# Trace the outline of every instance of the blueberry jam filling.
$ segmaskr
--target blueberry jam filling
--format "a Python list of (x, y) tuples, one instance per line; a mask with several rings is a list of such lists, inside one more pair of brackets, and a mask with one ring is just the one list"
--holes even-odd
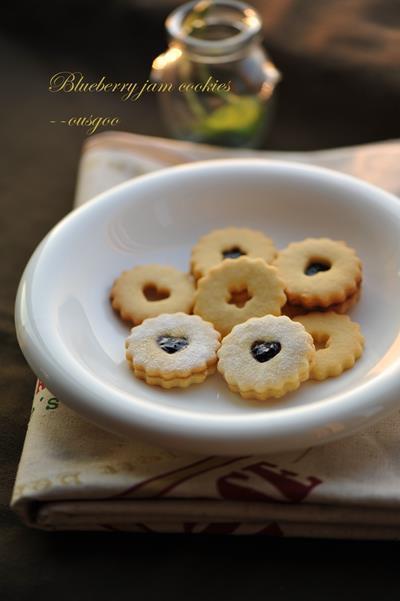
[(223, 257), (224, 259), (229, 258), (233, 258), (231, 259), (237, 258), (246, 254), (238, 247), (233, 247), (222, 252)]
[(255, 360), (261, 363), (263, 363), (270, 360), (274, 357), (280, 352), (281, 348), (280, 342), (276, 341), (268, 341), (257, 340), (252, 344), (251, 349), (251, 353)]
[(320, 272), (324, 272), (329, 270), (331, 266), (329, 264), (315, 261), (316, 262), (312, 262), (306, 267), (305, 272), (306, 275), (311, 276), (315, 275)]
[(187, 347), (189, 343), (187, 339), (183, 337), (176, 337), (168, 335), (163, 335), (158, 337), (157, 343), (161, 349), (165, 352), (169, 354), (173, 354)]

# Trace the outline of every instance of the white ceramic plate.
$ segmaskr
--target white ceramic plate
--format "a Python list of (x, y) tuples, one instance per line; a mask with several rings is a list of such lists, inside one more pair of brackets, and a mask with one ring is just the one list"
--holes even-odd
[[(109, 191), (69, 215), (54, 228), (35, 251), (21, 280), (16, 307), (17, 332), (21, 348), (32, 368), (57, 396), (76, 411), (105, 428), (129, 436), (139, 436), (157, 444), (197, 452), (229, 454), (279, 451), (313, 445), (346, 435), (400, 406), (400, 276), (400, 202), (393, 196), (355, 179), (326, 170), (288, 163), (249, 159), (205, 162), (168, 169), (130, 181)], [(124, 342), (129, 329), (112, 310), (109, 300), (110, 285), (121, 271), (143, 263), (166, 263), (187, 271), (191, 247), (201, 235), (213, 229), (230, 225), (243, 226), (264, 230), (281, 249), (290, 242), (309, 237), (328, 237), (345, 241), (356, 249), (364, 264), (364, 282), (362, 298), (350, 315), (361, 324), (366, 341), (365, 353), (354, 368), (340, 376), (321, 383), (308, 382), (297, 391), (269, 404), (250, 403), (231, 393), (219, 374), (189, 389), (168, 391), (147, 385), (133, 376), (124, 358)]]

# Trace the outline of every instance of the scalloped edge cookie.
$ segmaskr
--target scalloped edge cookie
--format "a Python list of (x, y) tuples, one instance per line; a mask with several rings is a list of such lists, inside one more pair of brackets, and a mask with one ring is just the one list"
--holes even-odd
[[(201, 383), (206, 377), (214, 372), (217, 361), (217, 351), (220, 345), (220, 334), (213, 328), (212, 324), (203, 320), (197, 316), (179, 312), (172, 314), (163, 314), (153, 318), (146, 319), (141, 325), (134, 327), (125, 342), (126, 358), (136, 377), (144, 380), (149, 384), (158, 385), (165, 388), (180, 387), (186, 387), (194, 383)], [(163, 350), (158, 342), (159, 338), (164, 336), (181, 337), (188, 341), (187, 346), (171, 354)]]
[[(300, 242), (293, 242), (280, 252), (274, 262), (280, 276), (284, 283), (286, 295), (289, 303), (311, 309), (317, 307), (328, 307), (329, 305), (341, 303), (358, 290), (362, 277), (362, 264), (355, 251), (343, 241), (335, 241), (328, 238), (308, 238)], [(330, 264), (330, 269), (310, 275), (306, 274), (307, 266), (313, 263)]]
[(316, 307), (311, 310), (299, 305), (294, 305), (290, 303), (286, 303), (282, 310), (282, 314), (286, 315), (292, 319), (297, 316), (306, 315), (311, 312), (320, 312), (325, 313), (331, 311), (340, 314), (345, 314), (349, 311), (359, 302), (361, 295), (361, 283), (356, 292), (351, 295), (341, 303), (331, 305), (327, 307)]
[[(259, 258), (253, 259), (244, 256), (237, 259), (226, 259), (220, 264), (210, 269), (206, 276), (199, 280), (195, 298), (193, 312), (207, 321), (210, 321), (223, 336), (229, 333), (234, 326), (247, 320), (252, 317), (260, 317), (268, 314), (281, 315), (281, 307), (285, 304), (286, 298), (283, 289), (283, 282), (279, 279), (277, 269)], [(244, 289), (248, 291), (250, 298), (242, 307), (229, 302), (235, 291), (239, 296)]]
[[(341, 315), (333, 312), (325, 313), (316, 312), (296, 317), (294, 321), (302, 324), (308, 333), (312, 336), (317, 348), (314, 363), (311, 369), (310, 378), (321, 381), (331, 377), (338, 376), (348, 369), (352, 368), (357, 360), (361, 357), (364, 347), (364, 341), (359, 324), (353, 321), (346, 315)], [(318, 344), (326, 344), (324, 348), (318, 348)]]
[[(153, 264), (140, 265), (122, 273), (115, 281), (110, 293), (112, 306), (120, 315), (123, 320), (129, 321), (136, 325), (148, 318), (155, 317), (163, 313), (170, 313), (179, 312), (190, 313), (193, 307), (195, 288), (193, 281), (189, 275), (172, 266)], [(147, 300), (144, 291), (148, 286), (162, 292), (168, 292), (169, 296), (160, 300)]]
[[(224, 378), (232, 391), (240, 394), (243, 398), (264, 401), (271, 397), (279, 398), (288, 392), (297, 389), (301, 383), (309, 378), (310, 368), (315, 356), (315, 350), (312, 337), (300, 323), (296, 323), (285, 316), (278, 317), (270, 315), (259, 318), (253, 318), (234, 327), (231, 333), (224, 338), (217, 354), (219, 359), (217, 368)], [(266, 342), (279, 342), (281, 349), (274, 357), (261, 363), (252, 355), (251, 348), (254, 343), (259, 341)]]
[(243, 256), (247, 256), (250, 258), (260, 258), (269, 263), (273, 261), (277, 254), (277, 251), (272, 240), (259, 231), (246, 228), (229, 227), (221, 229), (214, 230), (201, 237), (192, 250), (190, 265), (191, 265), (191, 271), (196, 280), (204, 276), (213, 267), (225, 260), (223, 254), (230, 249), (239, 249), (243, 252)]

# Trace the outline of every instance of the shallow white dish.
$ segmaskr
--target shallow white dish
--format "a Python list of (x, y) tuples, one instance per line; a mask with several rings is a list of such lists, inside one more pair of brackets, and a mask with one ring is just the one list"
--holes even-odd
[[(159, 445), (203, 453), (230, 454), (280, 451), (314, 445), (344, 436), (381, 417), (400, 405), (400, 241), (400, 202), (393, 196), (353, 178), (327, 170), (296, 164), (251, 159), (212, 161), (171, 168), (132, 180), (105, 193), (63, 219), (39, 245), (23, 274), (16, 301), (16, 326), (21, 349), (34, 371), (62, 401), (81, 414), (105, 428), (131, 437), (138, 436)], [(364, 283), (361, 301), (351, 312), (351, 317), (360, 323), (366, 340), (365, 352), (354, 368), (340, 376), (321, 383), (308, 382), (297, 391), (269, 404), (250, 403), (231, 393), (219, 375), (212, 376), (203, 384), (184, 390), (165, 390), (147, 385), (133, 376), (124, 358), (124, 341), (130, 330), (112, 310), (109, 300), (110, 285), (121, 271), (137, 264), (159, 262), (187, 270), (191, 246), (205, 232), (230, 225), (244, 226), (264, 230), (280, 248), (309, 236), (343, 240), (356, 249), (364, 264)]]

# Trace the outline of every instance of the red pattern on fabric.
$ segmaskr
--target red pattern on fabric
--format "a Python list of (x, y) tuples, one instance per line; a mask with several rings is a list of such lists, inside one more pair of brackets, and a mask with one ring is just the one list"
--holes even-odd
[[(182, 522), (182, 534), (200, 534), (223, 535), (230, 535), (239, 534), (246, 535), (246, 523), (240, 522), (212, 522), (208, 523), (198, 522)], [(270, 522), (251, 534), (254, 535), (260, 535), (276, 537), (283, 537), (284, 535), (279, 525), (275, 522)], [(135, 526), (143, 532), (150, 533), (161, 533), (165, 530), (157, 530), (144, 523), (136, 523)], [(238, 533), (238, 530), (244, 525), (244, 531)], [(178, 529), (176, 532), (179, 533)]]
[[(223, 499), (242, 501), (264, 502), (267, 501), (283, 501), (293, 503), (300, 503), (306, 498), (315, 487), (322, 483), (322, 480), (313, 476), (308, 476), (305, 484), (297, 473), (280, 468), (276, 465), (265, 461), (261, 461), (244, 467), (239, 471), (233, 471), (220, 477), (217, 482), (217, 488), (220, 495)], [(262, 484), (266, 482), (270, 483), (283, 498), (264, 492)], [(255, 488), (254, 484), (250, 485), (249, 480), (249, 473), (257, 476), (261, 478), (262, 482), (259, 488)]]
[(211, 457), (207, 457), (190, 464), (182, 466), (176, 469), (158, 474), (147, 479), (143, 480), (116, 494), (109, 498), (117, 498), (124, 497), (130, 495), (146, 485), (168, 476), (174, 475), (179, 473), (189, 467), (192, 467), (203, 464), (213, 458), (212, 455)]
[(42, 381), (38, 379), (36, 385), (35, 394), (37, 394), (42, 390), (46, 388), (46, 385)]
[(214, 522), (206, 524), (197, 522), (186, 522), (182, 524), (183, 528), (183, 532), (186, 534), (232, 534), (241, 526), (241, 522)]
[(230, 459), (222, 463), (215, 466), (206, 467), (179, 479), (169, 484), (156, 495), (158, 497), (164, 496), (171, 491), (184, 482), (197, 477), (215, 469), (219, 469), (237, 461), (244, 458), (233, 458), (235, 459)]
[(284, 536), (283, 532), (280, 527), (276, 522), (273, 522), (264, 527), (255, 534), (259, 535), (263, 535), (275, 537), (282, 537)]
[[(145, 486), (167, 478), (171, 479), (162, 487), (155, 490), (149, 490), (144, 498), (159, 498), (165, 496), (182, 483), (201, 475), (241, 460), (249, 458), (249, 456), (237, 457), (228, 459), (218, 458), (214, 456), (210, 456), (197, 461), (191, 464), (187, 464), (176, 469), (158, 474), (150, 478), (141, 481), (133, 485), (127, 489), (111, 497), (112, 498), (119, 498), (129, 496), (134, 496), (137, 491), (147, 487)], [(186, 474), (184, 472), (192, 468), (199, 468)], [(217, 460), (217, 463), (213, 463), (213, 460)]]

